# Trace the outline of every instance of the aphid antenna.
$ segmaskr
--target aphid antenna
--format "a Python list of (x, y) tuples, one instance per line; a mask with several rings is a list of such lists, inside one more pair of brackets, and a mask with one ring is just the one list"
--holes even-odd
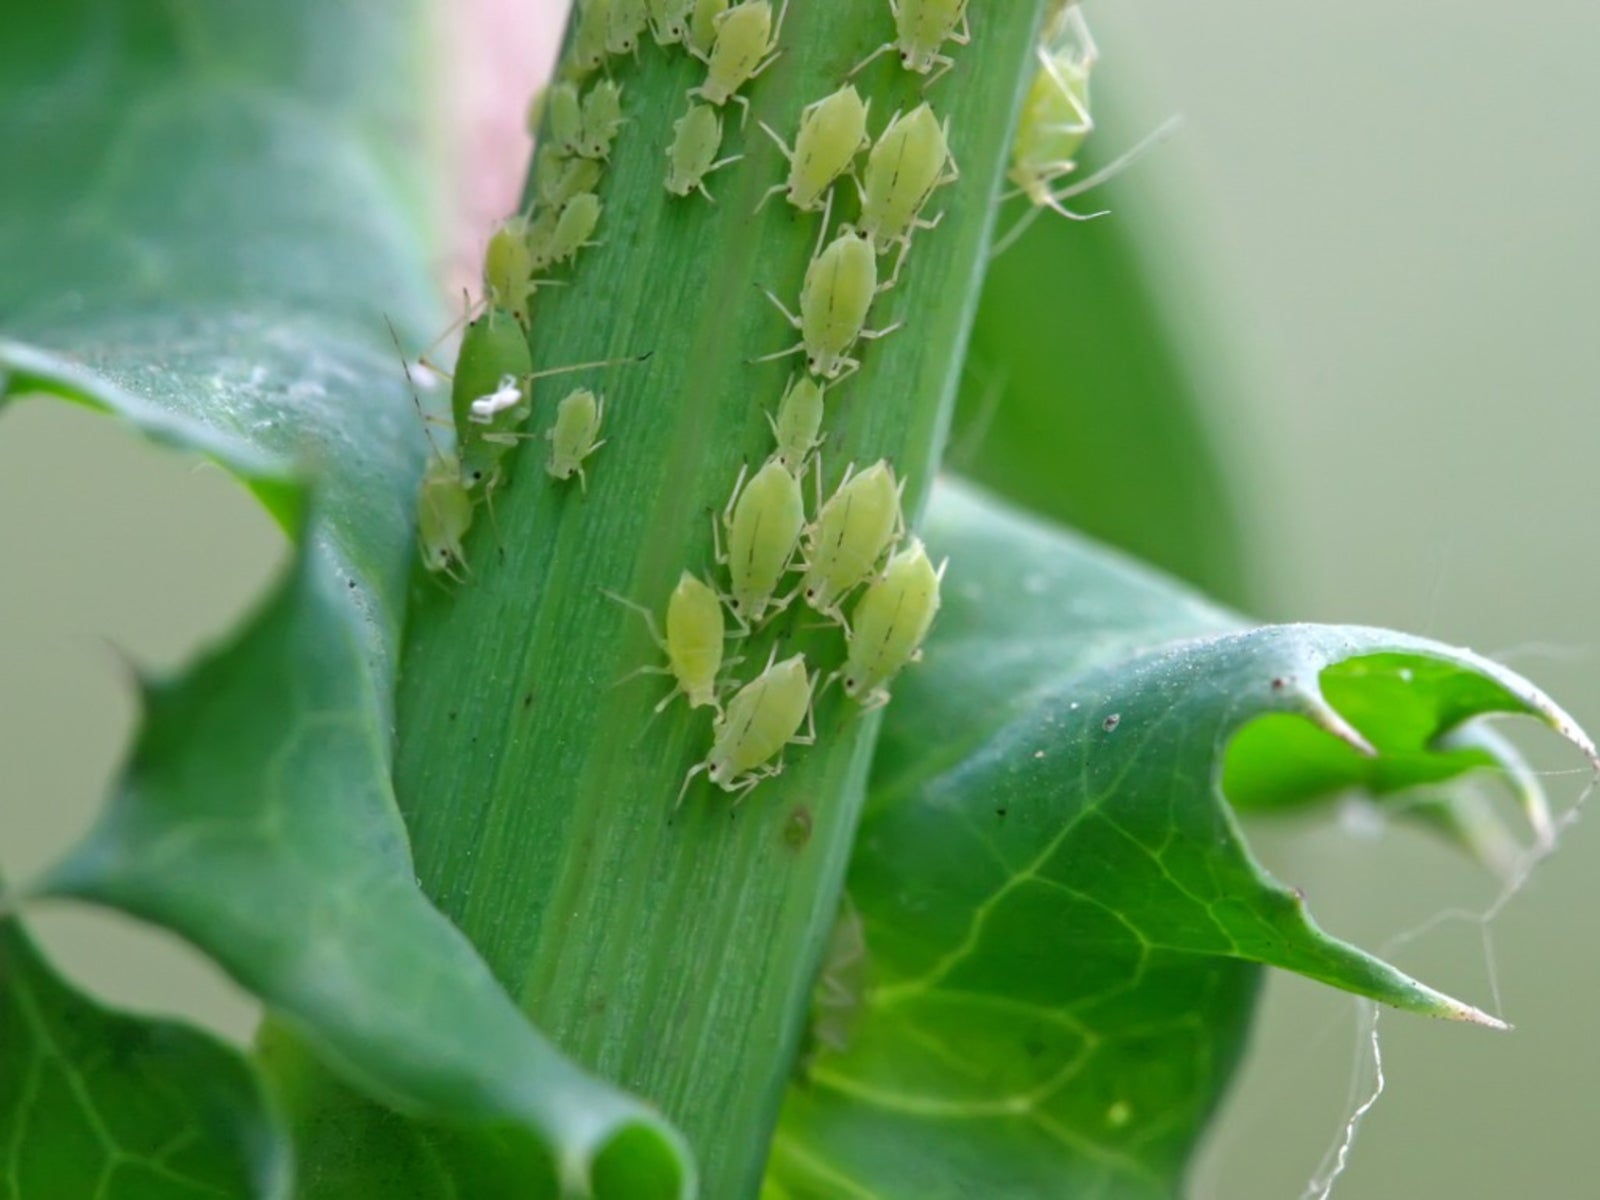
[(1069, 186), (1051, 194), (1052, 198), (1059, 202), (1083, 193), (1106, 181), (1130, 165), (1153, 147), (1171, 138), (1184, 123), (1183, 114), (1175, 114), (1164, 121), (1155, 129), (1105, 166)]
[(528, 382), (544, 378), (552, 377), (584, 370), (598, 369), (618, 365), (634, 365), (648, 360), (653, 354), (653, 350), (637, 355), (590, 361), (543, 369), (530, 373), (522, 378)]
[(424, 434), (434, 455), (441, 458), (445, 454), (440, 448), (431, 431), (430, 426), (437, 425), (447, 427), (452, 424), (434, 416), (428, 414), (421, 404), (410, 368), (410, 364), (405, 355), (396, 331), (389, 317), (385, 313), (383, 318), (397, 352), (413, 403), (421, 421)]
[(464, 286), (461, 291), (463, 310), (461, 315), (450, 323), (418, 357), (418, 363), (447, 378), (454, 378), (450, 373), (434, 365), (429, 359), (450, 337), (471, 321), (485, 302), (481, 299), (477, 303), (471, 302), (468, 290)]
[(690, 785), (695, 775), (705, 772), (709, 770), (709, 763), (701, 762), (691, 767), (686, 774), (672, 810), (674, 814), (681, 808)]

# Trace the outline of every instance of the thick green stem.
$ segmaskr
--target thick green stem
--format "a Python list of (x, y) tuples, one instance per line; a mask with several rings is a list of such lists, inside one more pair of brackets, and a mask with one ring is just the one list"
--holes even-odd
[[(799, 358), (754, 366), (749, 359), (789, 346), (796, 336), (758, 289), (770, 286), (793, 307), (821, 219), (775, 199), (753, 216), (758, 198), (786, 169), (757, 119), (792, 138), (801, 108), (838, 87), (851, 67), (893, 32), (886, 5), (796, 2), (787, 14), (778, 61), (749, 88), (750, 122), (728, 105), (723, 151), (746, 156), (707, 180), (718, 203), (669, 197), (661, 185), (673, 123), (705, 69), (680, 51), (645, 45), (638, 62), (612, 59), (627, 118), (598, 191), (606, 206), (596, 246), (580, 254), (569, 286), (538, 293), (532, 343), (539, 366), (648, 353), (647, 363), (537, 384), (531, 430), (543, 434), (566, 388), (582, 382), (606, 393), (606, 444), (588, 463), (588, 492), (544, 474), (545, 442), (531, 439), (514, 456), (510, 481), (472, 532), (470, 582), (454, 590), (422, 589), (413, 607), (398, 704), (398, 785), (424, 886), (469, 935), (536, 1023), (578, 1059), (659, 1103), (695, 1143), (708, 1197), (752, 1195), (801, 1027), (812, 973), (838, 901), (877, 726), (832, 688), (817, 706), (818, 745), (789, 753), (789, 769), (737, 806), (699, 780), (678, 812), (672, 805), (686, 770), (709, 749), (710, 713), (675, 704), (651, 720), (665, 683), (620, 677), (661, 659), (639, 618), (601, 595), (610, 588), (660, 611), (680, 571), (712, 568), (710, 514), (722, 507), (742, 463), (758, 464), (772, 449), (767, 420)], [(926, 93), (949, 128), (962, 179), (933, 197), (943, 223), (918, 235), (898, 286), (877, 299), (869, 325), (905, 327), (861, 348), (863, 370), (829, 393), (822, 464), (830, 488), (848, 464), (888, 457), (907, 480), (907, 513), (919, 511), (938, 459), (981, 278), (1010, 132), (1042, 2), (975, 6), (972, 45), (952, 49), (957, 65)], [(855, 80), (872, 102), (872, 131), (922, 100), (921, 81), (884, 55)], [(839, 632), (810, 630), (799, 602), (773, 625), (826, 673), (843, 658)], [(759, 669), (773, 636), (747, 643), (740, 679)], [(853, 215), (854, 197), (836, 203), (835, 220)]]

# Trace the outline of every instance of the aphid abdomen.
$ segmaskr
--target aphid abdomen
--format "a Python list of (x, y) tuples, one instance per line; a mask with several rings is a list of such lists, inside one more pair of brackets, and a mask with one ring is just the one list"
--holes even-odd
[(724, 558), (729, 568), (732, 613), (743, 625), (761, 622), (784, 574), (790, 567), (804, 522), (804, 503), (798, 480), (776, 462), (768, 462), (738, 492), (727, 520), (728, 542)]
[(715, 684), (723, 662), (725, 641), (722, 605), (714, 590), (686, 571), (681, 574), (667, 607), (665, 648), (673, 674), (691, 707), (716, 706)]
[(877, 707), (888, 701), (887, 686), (907, 664), (916, 660), (939, 608), (943, 566), (934, 569), (920, 540), (913, 539), (911, 545), (891, 558), (881, 577), (868, 586), (853, 611), (847, 662), (840, 672), (846, 693), (868, 707)]

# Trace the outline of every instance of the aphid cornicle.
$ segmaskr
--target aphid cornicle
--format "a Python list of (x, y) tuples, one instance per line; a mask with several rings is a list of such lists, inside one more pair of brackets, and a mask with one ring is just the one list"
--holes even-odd
[(747, 116), (749, 101), (736, 93), (748, 82), (763, 72), (776, 59), (778, 40), (788, 1), (784, 0), (775, 23), (770, 0), (744, 0), (716, 17), (715, 38), (709, 54), (698, 54), (706, 64), (707, 75), (703, 84), (690, 90), (689, 95), (702, 97), (709, 104), (719, 107), (731, 99), (740, 104)]
[(804, 533), (804, 572), (799, 590), (809, 607), (843, 625), (847, 625), (840, 606), (851, 591), (875, 573), (884, 554), (903, 532), (899, 485), (889, 464), (881, 459), (857, 475), (849, 470), (832, 496), (820, 506), (816, 518)]
[(703, 183), (706, 175), (743, 157), (737, 154), (714, 162), (722, 137), (722, 122), (716, 111), (710, 105), (691, 103), (686, 113), (674, 123), (674, 138), (667, 151), (668, 167), (664, 186), (671, 195), (685, 197), (697, 190), (709, 201), (715, 201)]
[(790, 381), (781, 400), (775, 417), (770, 414), (768, 418), (777, 446), (771, 458), (797, 477), (802, 473), (809, 456), (823, 439), (819, 433), (825, 410), (823, 387), (805, 375)]
[(584, 461), (605, 442), (597, 437), (604, 415), (604, 399), (589, 389), (579, 388), (570, 393), (559, 403), (555, 420), (545, 437), (550, 441), (550, 454), (546, 465), (547, 473), (559, 480), (566, 480), (577, 474), (582, 488), (586, 491), (586, 477), (583, 466)]
[(623, 120), (621, 104), (621, 86), (611, 80), (604, 79), (595, 83), (583, 96), (581, 110), (581, 134), (574, 152), (583, 159), (602, 160), (608, 157), (611, 145)]
[(940, 606), (940, 589), (947, 560), (934, 569), (920, 540), (913, 538), (910, 545), (891, 558), (881, 577), (871, 583), (852, 612), (846, 664), (839, 671), (846, 694), (869, 710), (883, 706), (891, 699), (887, 686), (907, 664), (920, 660), (921, 648)]
[(789, 202), (801, 211), (815, 211), (823, 207), (828, 189), (835, 179), (849, 169), (857, 154), (872, 143), (866, 129), (870, 102), (864, 102), (853, 86), (846, 85), (802, 110), (793, 150), (789, 148), (778, 134), (763, 122), (761, 127), (779, 147), (790, 165), (787, 182), (776, 185), (763, 195), (757, 211), (774, 194), (785, 193)]
[[(525, 331), (505, 312), (491, 309), (465, 326), (452, 379), (452, 409), (462, 485), (469, 490), (493, 488), (499, 482), (502, 459), (521, 437), (520, 427), (528, 415), (526, 381), (534, 372)], [(473, 403), (490, 397), (505, 396), (508, 378), (515, 393), (511, 403), (498, 405), (486, 420), (474, 415)]]
[(946, 40), (964, 46), (971, 40), (967, 19), (968, 0), (888, 0), (896, 27), (896, 39), (881, 46), (849, 72), (851, 77), (881, 55), (892, 51), (898, 53), (903, 68), (928, 77), (926, 87), (953, 65), (953, 60), (940, 52)]
[(577, 87), (573, 82), (558, 82), (549, 87), (545, 104), (548, 122), (549, 138), (563, 155), (576, 155), (584, 135), (582, 104)]
[(859, 339), (876, 339), (900, 327), (898, 323), (877, 331), (864, 328), (871, 302), (879, 291), (875, 250), (870, 240), (855, 230), (845, 229), (808, 264), (800, 297), (800, 313), (796, 316), (770, 289), (764, 292), (801, 336), (799, 344), (753, 361), (770, 361), (803, 351), (810, 373), (835, 381), (857, 370), (860, 364), (850, 353)]
[(713, 723), (713, 745), (705, 760), (689, 769), (677, 799), (680, 806), (695, 775), (705, 772), (713, 784), (741, 798), (764, 779), (775, 776), (784, 769), (780, 756), (786, 745), (809, 745), (815, 741), (814, 725), (804, 736), (798, 731), (812, 716), (812, 699), (815, 676), (808, 673), (803, 655), (797, 654), (781, 662), (770, 662), (764, 671), (732, 695), (723, 714)]
[(728, 566), (730, 581), (729, 609), (743, 632), (762, 622), (770, 606), (781, 610), (786, 602), (773, 599), (783, 575), (789, 570), (805, 520), (803, 496), (798, 480), (777, 462), (769, 462), (747, 480), (743, 468), (721, 519), (728, 541), (724, 549), (717, 521), (712, 521), (717, 561)]
[(650, 25), (657, 44), (664, 45), (687, 43), (690, 36), (692, 18), (696, 5), (696, 0), (648, 0)]
[(947, 132), (925, 102), (908, 114), (894, 116), (871, 150), (859, 190), (861, 214), (856, 227), (869, 238), (880, 254), (896, 243), (906, 248), (914, 228), (931, 228), (940, 219), (924, 220), (919, 215), (936, 188), (959, 179), (959, 172), (949, 150)]
[(681, 693), (691, 708), (708, 706), (722, 712), (715, 690), (724, 662), (725, 627), (721, 600), (712, 587), (685, 570), (669, 598), (666, 616), (666, 637), (662, 636), (649, 609), (615, 593), (606, 592), (609, 597), (639, 613), (646, 622), (652, 637), (669, 662), (666, 667), (644, 666), (629, 674), (670, 674), (675, 680), (675, 688), (655, 706), (655, 712), (661, 712)]
[(702, 59), (710, 54), (716, 39), (717, 21), (729, 8), (731, 0), (694, 0), (690, 21), (689, 36), (684, 43), (691, 53)]
[(605, 44), (607, 52), (614, 55), (630, 55), (636, 52), (640, 38), (649, 21), (646, 0), (610, 0)]

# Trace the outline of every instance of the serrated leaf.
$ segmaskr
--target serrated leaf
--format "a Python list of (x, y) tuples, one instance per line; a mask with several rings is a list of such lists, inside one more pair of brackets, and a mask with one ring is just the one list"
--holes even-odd
[(242, 631), (176, 678), (144, 682), (145, 719), (110, 807), (81, 845), (33, 891), (110, 905), (172, 929), (212, 956), (349, 1083), (404, 1113), (447, 1126), (438, 1138), (472, 1140), (475, 1128), (542, 1146), (544, 1173), (495, 1181), (524, 1195), (585, 1188), (635, 1195), (610, 1177), (633, 1171), (660, 1195), (692, 1191), (693, 1169), (678, 1137), (652, 1110), (573, 1067), (528, 1025), (463, 936), (420, 894), (388, 774), (393, 659), (413, 557), (410, 528), (422, 439), (382, 318), (414, 334), (438, 321), (426, 270), (428, 248), (416, 217), (419, 181), (398, 176), (386, 157), (395, 137), (417, 138), (416, 40), (425, 31), (413, 6), (302, 3), (272, 6), (128, 6), (105, 0), (55, 4), (0, 38), (0, 154), (13, 184), (0, 225), (0, 310), (10, 339), (0, 343), (0, 397), (43, 390), (104, 408), (158, 441), (213, 458), (245, 479), (298, 542), (292, 569)]
[(289, 1195), (291, 1166), (288, 1138), (253, 1069), (237, 1051), (189, 1026), (114, 1012), (76, 991), (55, 973), (15, 920), (0, 921), (0, 1192), (9, 1197), (96, 1197), (105, 1200), (283, 1200)]
[(1594, 756), (1593, 746), (1560, 710), (1523, 680), (1470, 653), (1379, 630), (1298, 625), (1250, 628), (1103, 548), (1037, 524), (976, 494), (949, 487), (937, 497), (926, 536), (961, 567), (922, 667), (906, 676), (891, 708), (848, 884), (865, 935), (866, 971), (849, 1035), (822, 1045), (788, 1099), (770, 1173), (787, 1196), (1168, 1197), (1239, 1055), (1260, 964), (1280, 966), (1411, 1011), (1496, 1026), (1499, 1022), (1319, 930), (1298, 894), (1274, 880), (1253, 860), (1223, 792), (1230, 778), (1267, 791), (1281, 778), (1307, 797), (1348, 781), (1344, 758), (1313, 787), (1324, 760), (1298, 754), (1306, 731), (1369, 764), (1360, 779), (1444, 781), (1485, 764), (1481, 747), (1465, 755), (1448, 736), (1489, 713), (1533, 715)]

